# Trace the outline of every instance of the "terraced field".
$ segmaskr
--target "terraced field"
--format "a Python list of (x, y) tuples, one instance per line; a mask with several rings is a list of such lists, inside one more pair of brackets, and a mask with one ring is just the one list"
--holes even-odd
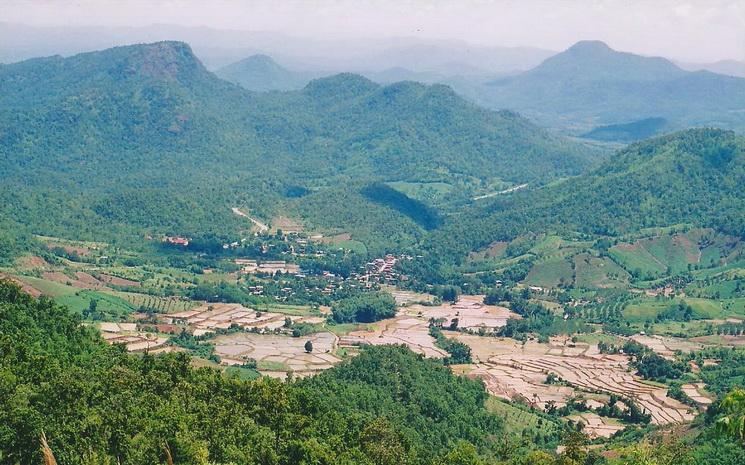
[(236, 304), (211, 303), (193, 309), (165, 315), (161, 317), (164, 323), (173, 323), (187, 325), (195, 335), (203, 335), (219, 329), (227, 329), (234, 325), (245, 329), (270, 330), (278, 329), (283, 327), (287, 318), (294, 322), (322, 323), (326, 320), (321, 317), (289, 315), (281, 313), (262, 312)]
[(655, 335), (644, 335), (638, 334), (629, 338), (649, 348), (659, 355), (672, 360), (676, 351), (680, 351), (686, 353), (703, 349), (704, 345), (680, 338), (666, 337)]
[[(645, 382), (630, 372), (627, 358), (622, 355), (600, 355), (595, 345), (570, 343), (565, 339), (554, 339), (548, 344), (542, 344), (532, 341), (522, 346), (514, 341), (463, 335), (457, 338), (471, 346), (477, 361), (468, 375), (483, 379), (490, 393), (506, 399), (520, 398), (542, 409), (550, 400), (560, 406), (566, 404), (567, 400), (581, 394), (615, 394), (635, 400), (641, 408), (652, 416), (652, 423), (658, 425), (691, 421), (695, 415), (691, 408), (667, 396), (667, 390)], [(564, 384), (547, 384), (546, 379), (551, 372), (562, 380)]]
[[(292, 370), (293, 374), (299, 376), (307, 376), (329, 368), (342, 360), (333, 353), (337, 347), (338, 340), (336, 336), (329, 332), (323, 332), (303, 337), (297, 338), (281, 335), (264, 335), (249, 333), (237, 333), (219, 336), (211, 341), (215, 346), (215, 353), (221, 357), (222, 364), (238, 366), (243, 365), (249, 358), (258, 362), (258, 370), (265, 375), (282, 378), (286, 377), (288, 371)], [(312, 352), (307, 353), (304, 346), (307, 341), (311, 341), (313, 346)]]
[(403, 314), (399, 314), (396, 318), (381, 321), (374, 325), (373, 329), (352, 331), (347, 335), (340, 338), (339, 345), (343, 347), (350, 347), (368, 344), (372, 345), (403, 344), (413, 351), (428, 357), (442, 358), (448, 355), (445, 351), (435, 346), (434, 340), (429, 334), (428, 320)]

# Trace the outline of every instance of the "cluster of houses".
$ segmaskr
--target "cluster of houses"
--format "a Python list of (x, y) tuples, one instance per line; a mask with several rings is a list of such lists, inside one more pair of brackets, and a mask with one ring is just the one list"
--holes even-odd
[(166, 236), (165, 238), (165, 242), (169, 244), (176, 245), (184, 247), (188, 246), (190, 242), (188, 238), (186, 238), (178, 236)]
[(388, 253), (384, 258), (377, 258), (365, 265), (364, 273), (355, 277), (361, 282), (367, 283), (371, 281), (374, 282), (382, 282), (388, 284), (395, 284), (403, 277), (395, 270), (395, 266), (400, 260), (407, 259), (413, 258), (405, 255), (397, 256)]
[(235, 264), (241, 266), (241, 274), (258, 274), (260, 273), (272, 275), (279, 273), (295, 275), (301, 275), (301, 269), (298, 265), (279, 260), (258, 261), (253, 259), (245, 259), (239, 258), (234, 261)]

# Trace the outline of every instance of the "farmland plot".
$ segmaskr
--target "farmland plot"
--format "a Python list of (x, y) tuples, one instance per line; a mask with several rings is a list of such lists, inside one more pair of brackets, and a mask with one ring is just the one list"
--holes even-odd
[[(259, 330), (273, 330), (283, 327), (285, 323), (286, 314), (269, 312), (261, 312), (238, 304), (224, 303), (211, 303), (189, 310), (160, 316), (164, 323), (185, 324), (193, 331), (194, 335), (202, 335), (220, 329), (227, 329), (234, 325), (246, 329), (255, 328)], [(294, 322), (318, 323), (320, 318), (301, 316), (288, 316)]]
[[(490, 338), (461, 335), (457, 338), (471, 346), (477, 362), (470, 375), (482, 378), (492, 394), (508, 399), (520, 397), (541, 408), (545, 408), (547, 402), (553, 401), (558, 405), (565, 405), (568, 399), (580, 393), (614, 394), (634, 399), (641, 408), (652, 416), (652, 423), (658, 425), (691, 421), (695, 415), (691, 408), (667, 396), (667, 389), (646, 383), (631, 373), (625, 355), (600, 355), (595, 345), (568, 344), (566, 340), (553, 339), (549, 344), (542, 344), (532, 341), (522, 345), (513, 341), (506, 341), (495, 338), (493, 347), (489, 347)], [(559, 377), (567, 385), (546, 384), (546, 378), (551, 373)]]
[[(337, 337), (329, 332), (322, 332), (305, 337), (297, 338), (273, 334), (265, 335), (250, 333), (237, 333), (219, 336), (211, 341), (215, 346), (215, 353), (221, 357), (222, 364), (229, 365), (243, 365), (250, 359), (256, 360), (259, 371), (265, 375), (284, 378), (290, 369), (296, 376), (307, 376), (329, 368), (340, 362), (340, 358), (333, 354), (337, 346)], [(307, 341), (311, 341), (313, 348), (311, 353), (306, 352), (305, 345)]]
[(427, 320), (422, 318), (409, 316), (405, 314), (400, 314), (396, 317), (378, 322), (371, 330), (364, 330), (352, 331), (347, 335), (340, 338), (339, 345), (348, 347), (368, 344), (373, 345), (403, 344), (413, 351), (428, 357), (442, 358), (448, 355), (445, 351), (435, 346), (434, 340), (429, 334), (429, 325)]
[(138, 331), (136, 323), (99, 323), (98, 327), (104, 340), (110, 344), (124, 344), (128, 352), (143, 352), (147, 351), (153, 353), (153, 351), (164, 347), (168, 341), (168, 338), (159, 336), (149, 333)]
[(584, 424), (583, 431), (588, 434), (592, 438), (609, 438), (618, 431), (623, 430), (625, 426), (619, 422), (611, 419), (604, 418), (592, 412), (584, 412), (570, 416), (567, 418), (575, 422)]
[(686, 353), (703, 349), (705, 345), (684, 339), (671, 337), (666, 337), (655, 335), (649, 335), (636, 334), (629, 338), (649, 348), (659, 355), (671, 360), (675, 358), (675, 352), (680, 351)]
[(458, 329), (471, 329), (476, 330), (481, 327), (488, 329), (493, 329), (505, 326), (508, 318), (519, 318), (519, 316), (505, 307), (483, 304), (483, 296), (477, 295), (466, 295), (460, 297), (459, 301), (453, 304), (447, 303), (437, 306), (427, 306), (415, 304), (403, 309), (403, 313), (425, 319), (427, 322), (431, 319), (442, 319), (444, 327), (449, 327), (453, 320), (458, 319)]

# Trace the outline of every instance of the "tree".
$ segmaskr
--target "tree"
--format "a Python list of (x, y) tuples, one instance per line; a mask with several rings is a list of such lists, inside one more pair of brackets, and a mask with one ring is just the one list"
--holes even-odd
[(726, 415), (717, 421), (717, 428), (719, 432), (734, 439), (745, 447), (745, 389), (735, 388), (728, 394), (724, 398), (720, 404), (720, 408)]
[(360, 441), (362, 449), (365, 454), (376, 465), (402, 465), (407, 463), (407, 459), (406, 446), (403, 438), (400, 434), (388, 420), (384, 418), (379, 418), (366, 425), (360, 435)]
[(308, 340), (304, 345), (304, 348), (307, 353), (311, 353), (313, 350), (313, 346), (312, 341)]
[(333, 318), (337, 323), (358, 322), (368, 323), (395, 316), (396, 306), (394, 298), (388, 292), (367, 292), (356, 296), (341, 300), (335, 303), (332, 308)]
[(90, 318), (90, 319), (94, 320), (98, 319), (97, 306), (97, 300), (95, 299), (91, 299), (88, 307), (83, 313), (83, 317), (86, 318)]
[(461, 440), (457, 445), (446, 454), (438, 463), (438, 465), (483, 465), (484, 461), (479, 457), (476, 448), (471, 444)]

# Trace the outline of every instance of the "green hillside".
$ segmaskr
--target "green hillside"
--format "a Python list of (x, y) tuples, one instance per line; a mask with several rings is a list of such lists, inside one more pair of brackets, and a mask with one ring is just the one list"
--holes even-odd
[[(422, 358), (402, 347), (371, 348), (349, 362), (314, 378), (287, 384), (268, 378), (246, 382), (221, 375), (218, 370), (191, 368), (187, 355), (132, 357), (119, 348), (106, 345), (90, 327), (81, 326), (79, 318), (48, 300), (35, 301), (11, 285), (0, 281), (0, 371), (3, 381), (0, 397), (0, 458), (5, 463), (33, 464), (42, 462), (38, 439), (44, 432), (59, 463), (163, 463), (169, 452), (177, 463), (229, 463), (293, 464), (298, 463), (369, 464), (382, 463), (380, 457), (391, 453), (410, 464), (428, 464), (447, 456), (455, 443), (474, 454), (496, 454), (503, 431), (501, 419), (484, 408), (487, 395), (481, 382), (455, 376), (437, 361)], [(400, 398), (399, 384), (404, 384), (410, 400)]]
[[(302, 194), (332, 195), (333, 189), (348, 189), (349, 182), (447, 182), (469, 193), (501, 183), (541, 183), (582, 172), (601, 156), (595, 149), (550, 134), (513, 113), (487, 111), (470, 104), (444, 86), (429, 86), (408, 82), (380, 86), (358, 75), (344, 74), (313, 81), (300, 92), (253, 94), (206, 71), (185, 43), (163, 42), (154, 44), (129, 46), (72, 56), (35, 59), (0, 67), (0, 171), (3, 183), (0, 214), (29, 227), (32, 232), (84, 239), (130, 239), (145, 234), (230, 235), (246, 227), (246, 220), (231, 214), (230, 207), (242, 206), (266, 222), (278, 213), (305, 209)], [(313, 215), (305, 221), (310, 227), (349, 228), (346, 219)], [(423, 229), (415, 222), (402, 235), (417, 235)], [(394, 221), (407, 216), (392, 208)], [(355, 210), (360, 223), (363, 210)]]
[[(741, 187), (745, 181), (745, 141), (731, 132), (712, 129), (694, 129), (635, 144), (621, 151), (601, 167), (591, 173), (538, 189), (518, 192), (510, 196), (496, 199), (485, 205), (477, 204), (444, 227), (432, 234), (431, 243), (435, 255), (460, 260), (472, 251), (484, 249), (495, 241), (510, 240), (529, 231), (577, 232), (594, 236), (617, 236), (653, 227), (663, 227), (684, 223), (711, 228), (741, 238), (745, 229), (745, 192)], [(663, 244), (652, 242), (643, 255), (637, 255), (638, 265), (645, 269), (656, 266), (655, 256), (664, 256), (664, 266), (678, 271), (687, 267), (686, 258), (669, 256)], [(623, 261), (622, 251), (615, 251), (616, 255)]]

